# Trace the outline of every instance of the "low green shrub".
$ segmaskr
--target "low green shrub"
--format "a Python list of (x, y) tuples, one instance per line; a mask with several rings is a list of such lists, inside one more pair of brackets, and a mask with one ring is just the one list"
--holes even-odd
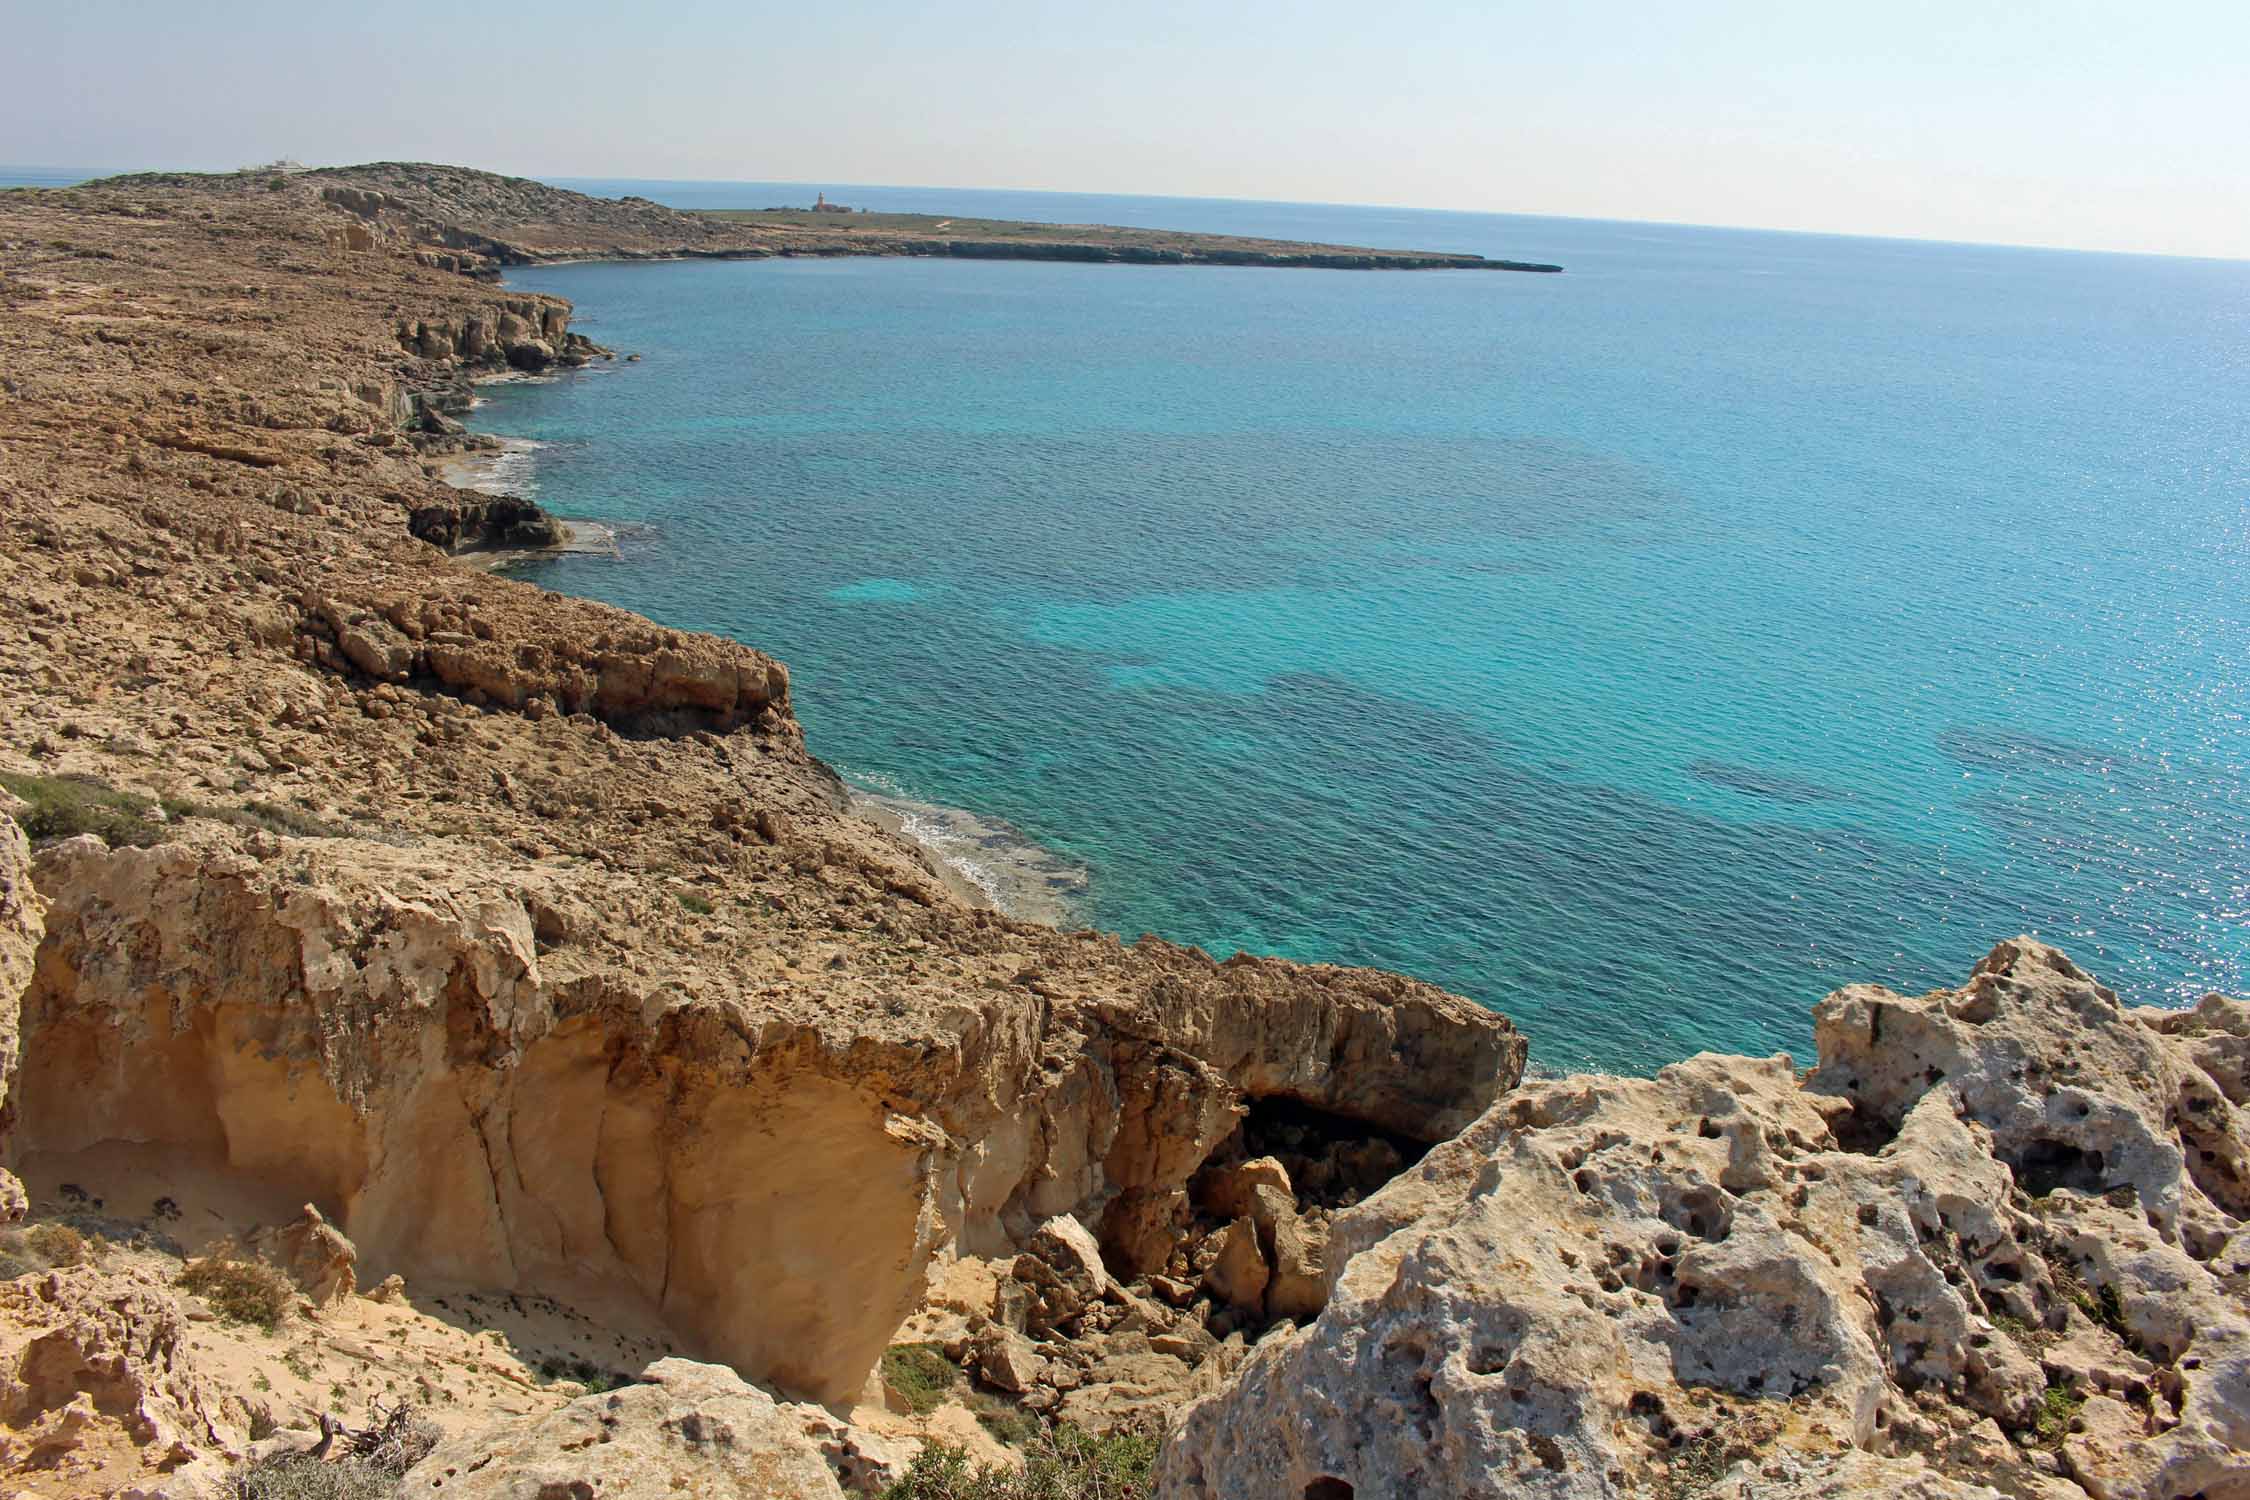
[(212, 1255), (188, 1261), (179, 1280), (183, 1287), (204, 1299), (219, 1316), (272, 1330), (286, 1319), (294, 1305), (297, 1290), (284, 1273), (269, 1263)]
[(881, 1500), (1143, 1500), (1152, 1494), (1157, 1441), (1143, 1436), (1097, 1437), (1066, 1425), (1041, 1434), (1027, 1446), (1021, 1469), (1001, 1465), (975, 1466), (963, 1449), (932, 1441), (918, 1453), (904, 1477), (885, 1491)]
[(942, 1404), (958, 1380), (960, 1371), (936, 1344), (911, 1343), (892, 1346), (881, 1357), (881, 1374), (885, 1385), (901, 1399), (913, 1413), (923, 1414)]
[(98, 1258), (109, 1246), (99, 1231), (101, 1221), (93, 1221), (91, 1236), (77, 1223), (61, 1218), (0, 1230), (0, 1281), (39, 1271), (82, 1265)]
[(239, 1467), (231, 1477), (232, 1491), (237, 1500), (393, 1500), (398, 1488), (398, 1477), (370, 1464), (354, 1460), (328, 1462), (303, 1454), (290, 1454)]
[(539, 1362), (537, 1369), (544, 1383), (568, 1380), (582, 1385), (588, 1393), (606, 1392), (633, 1383), (632, 1376), (598, 1366), (584, 1358), (570, 1359), (550, 1354)]
[(2067, 1383), (2057, 1381), (2049, 1385), (2042, 1394), (2041, 1403), (2034, 1421), (2034, 1430), (2041, 1441), (2050, 1446), (2058, 1445), (2069, 1432), (2071, 1422), (2086, 1401), (2086, 1396)]
[(24, 1231), (24, 1245), (51, 1267), (65, 1267), (83, 1264), (90, 1258), (87, 1240), (75, 1229), (64, 1223), (46, 1222), (31, 1226)]
[(0, 784), (31, 805), (19, 819), (29, 837), (41, 842), (92, 832), (112, 847), (147, 847), (169, 835), (164, 822), (151, 815), (160, 810), (166, 819), (203, 818), (239, 827), (304, 838), (351, 837), (357, 830), (340, 826), (283, 803), (261, 800), (234, 807), (175, 797), (155, 799), (117, 789), (95, 779), (78, 775), (53, 777), (0, 773)]
[(972, 1389), (967, 1397), (967, 1405), (984, 1431), (1006, 1447), (1024, 1449), (1037, 1441), (1046, 1429), (1038, 1417), (1015, 1403), (982, 1390)]
[(342, 827), (285, 804), (268, 801), (253, 801), (238, 809), (196, 802), (166, 799), (163, 806), (172, 817), (202, 817), (242, 827), (302, 838), (326, 838), (351, 836), (354, 830)]
[(30, 806), (17, 819), (33, 841), (47, 841), (92, 833), (112, 847), (146, 847), (162, 837), (162, 825), (148, 818), (156, 804), (148, 798), (118, 790), (91, 778), (71, 776), (55, 777), (0, 773), (0, 784)]

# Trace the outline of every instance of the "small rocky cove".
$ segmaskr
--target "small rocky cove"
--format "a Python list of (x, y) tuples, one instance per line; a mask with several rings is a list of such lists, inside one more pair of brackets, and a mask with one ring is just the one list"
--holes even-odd
[(0, 1218), (0, 1467), (22, 1495), (224, 1496), (303, 1464), (402, 1496), (882, 1495), (948, 1448), (1005, 1469), (1060, 1432), (1139, 1441), (1168, 1500), (1509, 1495), (2224, 1500), (2250, 1490), (2250, 1004), (2214, 995), (2191, 1010), (2132, 1009), (2045, 943), (2002, 941), (1955, 988), (1914, 997), (1856, 984), (1820, 1002), (1814, 1060), (1698, 1056), (1649, 1078), (1525, 1076), (1539, 1041), (1471, 1002), (1404, 977), (1058, 930), (962, 902), (919, 846), (867, 820), (804, 743), (785, 666), (755, 650), (475, 571), (455, 554), (555, 545), (538, 507), (447, 482), (473, 381), (603, 359), (557, 300), (506, 292), (481, 274), (509, 246), (645, 254), (694, 232), (651, 204), (578, 201), (546, 240), (524, 226), (553, 203), (513, 181), (445, 169), (442, 193), (314, 180), (125, 182), (0, 200)]

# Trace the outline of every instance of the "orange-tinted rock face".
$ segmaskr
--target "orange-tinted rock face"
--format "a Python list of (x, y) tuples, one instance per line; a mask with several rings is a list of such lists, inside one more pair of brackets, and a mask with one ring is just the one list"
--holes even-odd
[[(9, 1094), (15, 1085), (20, 1063), (20, 1003), (32, 972), (34, 956), (44, 931), (43, 904), (32, 881), (29, 842), (12, 814), (27, 810), (22, 801), (0, 788), (0, 1128), (12, 1117)], [(0, 1167), (0, 1226), (21, 1221), (28, 1207), (21, 1184), (4, 1167)], [(0, 1147), (4, 1147), (5, 1135), (0, 1133)]]

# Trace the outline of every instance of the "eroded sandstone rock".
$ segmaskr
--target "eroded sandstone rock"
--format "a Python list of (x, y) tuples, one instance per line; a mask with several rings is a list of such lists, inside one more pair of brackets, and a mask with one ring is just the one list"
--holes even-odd
[(305, 1204), (297, 1217), (283, 1224), (253, 1232), (248, 1238), (248, 1249), (286, 1271), (315, 1307), (331, 1306), (356, 1292), (357, 1247), (323, 1217), (316, 1205)]
[[(1104, 1305), (1103, 1322), (1131, 1314), (1083, 1223), (1122, 1191), (1177, 1195), (1242, 1095), (1219, 1064), (1142, 1040), (1165, 1020), (1109, 991), (1094, 1005), (1011, 999), (900, 1018), (847, 1006), (795, 1016), (754, 1010), (729, 989), (703, 996), (558, 938), (608, 919), (537, 869), (463, 871), (427, 852), (336, 840), (276, 841), (257, 836), (113, 850), (85, 837), (43, 849), (37, 874), (53, 905), (25, 1015), (40, 1060), (21, 1099), (18, 1157), (39, 1182), (149, 1180), (200, 1225), (311, 1224), (311, 1286), (386, 1277), (557, 1295), (625, 1327), (669, 1327), (690, 1352), (724, 1360), (789, 1392), (836, 1400), (853, 1395), (920, 1293), (929, 1261), (948, 1240), (1030, 1244), (1015, 1274), (1038, 1280), (1034, 1336)], [(1228, 984), (1237, 971), (1210, 964), (1156, 989), (1202, 1009), (1208, 1027), (1278, 1049), (1286, 1039), (1255, 1029), (1269, 987)], [(1415, 1005), (1363, 998), (1339, 982), (1319, 1006), (1276, 1006), (1275, 1023), (1310, 1026), (1314, 1042), (1416, 1025)], [(1491, 1090), (1516, 1038), (1500, 1021), (1463, 1009), (1452, 1077), (1465, 1090)], [(1165, 1079), (1191, 1080), (1197, 1102), (1177, 1112)], [(1365, 1075), (1332, 1085), (1364, 1094), (1377, 1084)], [(1058, 1184), (1057, 1159), (1084, 1164)], [(349, 1236), (352, 1260), (322, 1233)], [(1426, 1056), (1413, 1086), (1432, 1085)]]
[[(13, 1112), (8, 1106), (20, 1065), (21, 999), (31, 977), (36, 949), (44, 931), (44, 905), (33, 883), (29, 841), (15, 817), (26, 805), (0, 787), (0, 1148), (6, 1145), (6, 1125)], [(0, 1167), (0, 1226), (20, 1222), (29, 1208), (24, 1189), (13, 1173)]]
[(470, 548), (543, 548), (557, 545), (565, 538), (561, 525), (539, 505), (515, 496), (485, 496), (461, 490), (453, 500), (418, 507), (409, 516), (409, 531), (416, 537), (449, 552)]
[(229, 1459), (247, 1440), (248, 1412), (239, 1397), (198, 1367), (187, 1350), (180, 1306), (172, 1294), (89, 1265), (0, 1281), (0, 1461), (0, 1471), (56, 1474), (85, 1492), (116, 1493), (119, 1486), (182, 1497), (216, 1493)]
[[(591, 637), (582, 634), (585, 606), (576, 601), (508, 596), (504, 607), (464, 583), (457, 598), (421, 592), (349, 599), (337, 594), (307, 594), (298, 655), (322, 666), (395, 684), (423, 679), (474, 703), (521, 711), (537, 701), (569, 714), (585, 713), (632, 732), (670, 735), (728, 731), (748, 725), (773, 735), (802, 735), (791, 713), (787, 668), (761, 653), (722, 638), (662, 630), (615, 611), (616, 628)], [(446, 535), (450, 527), (433, 522), (433, 535)]]
[[(1524, 1043), (1502, 1019), (1412, 980), (1039, 928), (950, 895), (930, 857), (852, 815), (840, 781), (804, 750), (780, 666), (742, 647), (467, 570), (409, 533), (416, 511), (462, 503), (429, 455), (459, 447), (474, 382), (545, 346), (561, 366), (595, 356), (560, 301), (465, 278), (522, 252), (515, 224), (462, 215), (450, 193), (544, 193), (502, 179), (391, 170), (242, 191), (198, 179), (12, 196), (0, 209), (10, 419), (0, 479), (0, 767), (89, 779), (163, 807), (124, 838), (162, 849), (50, 848), (40, 867), (63, 916), (41, 944), (27, 1045), (42, 1082), (10, 1104), (9, 1148), (45, 1202), (69, 1184), (183, 1237), (289, 1222), (308, 1202), (359, 1250), (355, 1280), (411, 1274), (417, 1305), (458, 1289), (561, 1296), (635, 1344), (690, 1344), (803, 1393), (853, 1390), (941, 1247), (1008, 1259), (1056, 1214), (1073, 1215), (1127, 1280), (1170, 1263), (1192, 1178), (1252, 1105), (1282, 1099), (1430, 1141), (1472, 1118), (1520, 1073)], [(1161, 1329), (1130, 1290), (1081, 1310), (1075, 1330), (1103, 1343), (1064, 1368), (1157, 1355), (1200, 1378), (1224, 1356), (1202, 1316)], [(650, 206), (612, 205), (596, 229), (679, 218)]]

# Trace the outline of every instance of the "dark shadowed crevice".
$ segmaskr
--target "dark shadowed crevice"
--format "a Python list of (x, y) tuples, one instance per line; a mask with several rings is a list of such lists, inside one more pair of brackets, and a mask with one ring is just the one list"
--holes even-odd
[(1214, 1152), (1212, 1163), (1272, 1156), (1283, 1162), (1301, 1204), (1336, 1208), (1360, 1201), (1426, 1155), (1430, 1144), (1290, 1098), (1270, 1097), (1249, 1100), (1247, 1114), (1236, 1132)]
[(1838, 1144), (1843, 1150), (1864, 1155), (1876, 1155), (1896, 1139), (1902, 1122), (1891, 1120), (1870, 1109), (1855, 1099), (1849, 1112), (1836, 1118), (1831, 1127)]
[(2031, 1143), (2013, 1165), (2018, 1183), (2027, 1194), (2035, 1198), (2044, 1197), (2064, 1188), (2083, 1193), (2098, 1194), (2107, 1188), (2104, 1157), (2100, 1151), (2085, 1151), (2060, 1141), (2041, 1139)]

